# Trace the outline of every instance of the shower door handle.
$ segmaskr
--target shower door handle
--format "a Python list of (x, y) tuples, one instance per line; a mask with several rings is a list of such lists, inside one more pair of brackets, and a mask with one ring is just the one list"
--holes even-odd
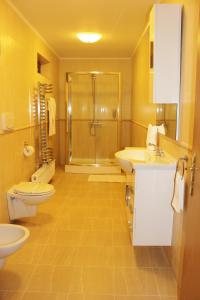
[(89, 122), (90, 132), (91, 137), (92, 136), (96, 136), (96, 129), (93, 123), (91, 122)]
[(115, 109), (117, 108), (113, 109), (112, 114), (113, 119), (116, 120), (117, 118), (117, 109)]
[(91, 121), (90, 123), (89, 121), (90, 131), (90, 135), (92, 136), (96, 136), (96, 128), (100, 127), (98, 128), (102, 127), (103, 123), (102, 123), (98, 121)]
[(102, 123), (98, 121), (93, 121), (89, 122), (90, 127), (91, 126), (98, 127), (102, 127), (103, 123)]

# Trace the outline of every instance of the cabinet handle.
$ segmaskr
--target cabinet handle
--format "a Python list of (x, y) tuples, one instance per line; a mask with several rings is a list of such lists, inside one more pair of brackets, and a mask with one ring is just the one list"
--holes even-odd
[(129, 187), (127, 184), (126, 186), (125, 190), (126, 188), (125, 195), (125, 200), (127, 207), (129, 206), (130, 198), (130, 194)]
[(196, 154), (194, 154), (192, 158), (192, 166), (189, 168), (191, 173), (190, 178), (190, 185), (189, 192), (192, 197), (194, 191), (195, 177), (196, 170), (197, 171), (200, 169), (196, 167)]
[(153, 69), (154, 67), (154, 42), (152, 41), (150, 41), (150, 69)]
[(129, 206), (130, 214), (133, 215), (133, 207), (131, 203)]
[(128, 221), (128, 226), (131, 231), (133, 231), (133, 225), (131, 221)]

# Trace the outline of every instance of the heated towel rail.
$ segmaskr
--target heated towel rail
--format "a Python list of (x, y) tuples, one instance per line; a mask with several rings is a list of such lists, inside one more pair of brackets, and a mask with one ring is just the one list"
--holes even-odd
[(48, 94), (51, 94), (53, 91), (53, 85), (51, 84), (38, 83), (38, 105), (37, 110), (38, 114), (39, 134), (39, 159), (40, 165), (51, 162), (54, 159), (53, 150), (52, 148), (48, 146), (48, 106), (47, 108), (48, 103), (47, 102)]

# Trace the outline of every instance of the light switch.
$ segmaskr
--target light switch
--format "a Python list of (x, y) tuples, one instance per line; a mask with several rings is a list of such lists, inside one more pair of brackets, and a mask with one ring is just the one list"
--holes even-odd
[(1, 129), (3, 132), (8, 131), (13, 131), (14, 129), (14, 113), (12, 112), (3, 112), (5, 113), (1, 113), (0, 117), (1, 125)]

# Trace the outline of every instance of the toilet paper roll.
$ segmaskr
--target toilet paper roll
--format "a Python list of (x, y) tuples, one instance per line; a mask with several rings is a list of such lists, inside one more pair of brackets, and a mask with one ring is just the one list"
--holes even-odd
[(25, 146), (23, 151), (24, 155), (24, 156), (29, 157), (32, 155), (33, 155), (33, 154), (35, 151), (33, 146), (28, 145), (26, 146)]

